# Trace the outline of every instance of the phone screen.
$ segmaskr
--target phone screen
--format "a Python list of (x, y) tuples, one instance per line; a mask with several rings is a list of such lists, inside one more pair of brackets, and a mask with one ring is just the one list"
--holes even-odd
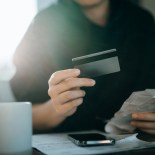
[(88, 134), (73, 134), (69, 135), (71, 136), (75, 139), (80, 141), (84, 141), (97, 140), (106, 140), (106, 137), (103, 135), (95, 133), (90, 134), (92, 133)]
[(110, 145), (114, 144), (115, 140), (114, 142), (114, 139), (111, 139), (107, 138), (103, 135), (96, 133), (90, 133), (86, 134), (69, 134), (68, 136), (71, 141), (78, 145), (82, 146), (97, 145)]

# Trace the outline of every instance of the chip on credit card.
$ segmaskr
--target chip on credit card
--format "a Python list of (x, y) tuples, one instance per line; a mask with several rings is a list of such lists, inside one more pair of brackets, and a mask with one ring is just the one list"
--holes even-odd
[(120, 71), (120, 67), (119, 60), (117, 54), (117, 50), (115, 49), (110, 49), (112, 50), (108, 50), (96, 53), (91, 54), (78, 57), (72, 59), (72, 64), (73, 62), (74, 68), (75, 68), (79, 69), (81, 73), (80, 76), (81, 77), (92, 78), (100, 76), (109, 74), (118, 72)]

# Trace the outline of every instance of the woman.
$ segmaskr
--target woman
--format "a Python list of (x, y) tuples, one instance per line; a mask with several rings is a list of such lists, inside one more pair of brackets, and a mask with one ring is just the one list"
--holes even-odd
[[(116, 111), (120, 108), (122, 104), (130, 95), (133, 91), (142, 90), (146, 88), (154, 88), (155, 84), (153, 80), (155, 74), (152, 68), (154, 64), (153, 59), (155, 49), (154, 44), (155, 28), (152, 16), (147, 12), (129, 2), (122, 0), (61, 0), (55, 5), (49, 7), (38, 14), (31, 25), (16, 52), (14, 62), (18, 71), (11, 82), (12, 88), (16, 97), (20, 101), (30, 100), (33, 104), (33, 121), (34, 129), (40, 130), (51, 129), (56, 132), (95, 129), (103, 129), (106, 120), (111, 118)], [(76, 69), (68, 69), (73, 67), (71, 60), (76, 57), (105, 50), (115, 48), (116, 47), (121, 69), (121, 72), (98, 77), (94, 79), (83, 78), (79, 78), (80, 71)], [(136, 113), (132, 115), (133, 118), (132, 125), (148, 133), (155, 134), (154, 113)], [(49, 77), (49, 91), (47, 83)]]

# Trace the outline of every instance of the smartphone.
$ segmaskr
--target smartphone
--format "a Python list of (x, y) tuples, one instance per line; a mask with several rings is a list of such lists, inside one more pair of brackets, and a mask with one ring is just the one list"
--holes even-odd
[(94, 146), (109, 145), (113, 145), (115, 144), (115, 140), (110, 138), (108, 138), (105, 136), (101, 134), (97, 133), (88, 133), (86, 134), (69, 134), (68, 137), (72, 142), (79, 146)]

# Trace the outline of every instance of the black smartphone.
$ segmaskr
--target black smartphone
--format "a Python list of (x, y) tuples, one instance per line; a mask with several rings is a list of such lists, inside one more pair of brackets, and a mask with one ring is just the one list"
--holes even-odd
[(109, 145), (113, 145), (115, 144), (115, 140), (110, 138), (108, 138), (105, 136), (101, 134), (97, 133), (88, 133), (86, 134), (69, 134), (68, 137), (72, 142), (79, 146), (94, 146)]

